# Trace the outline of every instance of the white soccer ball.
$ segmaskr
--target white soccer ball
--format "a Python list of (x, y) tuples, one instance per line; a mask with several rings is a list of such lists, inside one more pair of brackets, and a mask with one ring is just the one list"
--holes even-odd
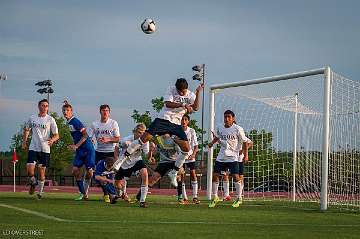
[(142, 22), (141, 27), (142, 31), (146, 34), (151, 34), (155, 32), (156, 30), (156, 25), (155, 23), (152, 19), (148, 18), (147, 18)]

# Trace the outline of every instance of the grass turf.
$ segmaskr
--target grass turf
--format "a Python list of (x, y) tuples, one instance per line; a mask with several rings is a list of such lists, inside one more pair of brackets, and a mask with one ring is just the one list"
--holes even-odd
[[(139, 208), (137, 204), (131, 204), (121, 201), (114, 205), (106, 204), (100, 200), (101, 195), (92, 195), (91, 200), (78, 202), (72, 199), (77, 195), (60, 193), (47, 193), (42, 201), (23, 193), (0, 193), (0, 238), (92, 238), (184, 238), (188, 237), (197, 238), (330, 238), (360, 238), (360, 214), (348, 211), (330, 210), (326, 212), (320, 212), (318, 204), (308, 203), (294, 203), (283, 201), (264, 202), (258, 201), (247, 201), (239, 208), (231, 208), (231, 202), (221, 203), (216, 207), (211, 209), (207, 207), (207, 202), (203, 201), (200, 205), (177, 205), (175, 197), (149, 195), (148, 200), (149, 208)], [(10, 235), (19, 231), (26, 231), (39, 230), (41, 235)], [(43, 214), (39, 215), (30, 214), (33, 212)], [(56, 217), (52, 219), (45, 215)]]

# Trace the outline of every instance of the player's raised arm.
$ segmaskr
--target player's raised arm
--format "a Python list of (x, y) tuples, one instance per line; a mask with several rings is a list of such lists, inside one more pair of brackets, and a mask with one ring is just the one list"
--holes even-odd
[(200, 101), (200, 93), (203, 89), (204, 88), (204, 84), (202, 83), (196, 88), (195, 95), (196, 95), (195, 100), (193, 104), (190, 106), (194, 109), (193, 110), (197, 111), (199, 109)]

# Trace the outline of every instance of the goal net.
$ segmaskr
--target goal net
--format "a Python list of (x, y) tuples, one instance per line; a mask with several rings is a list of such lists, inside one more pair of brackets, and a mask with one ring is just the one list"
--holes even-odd
[[(320, 202), (322, 210), (326, 210), (328, 205), (359, 210), (360, 206), (360, 83), (345, 78), (333, 72), (328, 68), (319, 69), (278, 76), (212, 86), (210, 92), (210, 121), (209, 131), (214, 131), (217, 125), (223, 124), (223, 113), (229, 109), (235, 113), (237, 124), (243, 127), (248, 137), (253, 141), (254, 145), (249, 152), (249, 160), (245, 165), (244, 197), (248, 199), (262, 199), (266, 200), (279, 199), (298, 201), (311, 201)], [(208, 197), (211, 197), (211, 183), (212, 168), (217, 152), (216, 147), (215, 150), (209, 149), (208, 172)]]

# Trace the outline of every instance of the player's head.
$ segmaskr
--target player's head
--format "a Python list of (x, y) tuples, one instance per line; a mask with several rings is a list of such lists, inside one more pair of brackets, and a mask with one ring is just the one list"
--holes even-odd
[(105, 104), (101, 105), (100, 104), (99, 112), (100, 110), (101, 120), (105, 120), (105, 121), (109, 118), (110, 114), (110, 109), (109, 105)]
[(105, 165), (106, 169), (110, 170), (111, 168), (112, 170), (115, 161), (114, 157), (108, 157), (103, 161), (105, 161)]
[(142, 136), (145, 132), (146, 128), (145, 124), (141, 123), (137, 124), (133, 130), (134, 138), (136, 139)]
[(62, 112), (64, 116), (64, 118), (68, 120), (73, 116), (73, 112), (72, 107), (68, 102), (67, 100), (64, 100), (62, 108)]
[(39, 101), (38, 104), (39, 113), (42, 114), (47, 114), (49, 106), (49, 103), (47, 99), (43, 99)]
[(188, 83), (185, 78), (178, 78), (175, 84), (177, 90), (180, 95), (182, 96), (186, 94), (188, 87)]
[(230, 110), (226, 110), (224, 113), (224, 123), (225, 127), (229, 127), (232, 126), (235, 121), (235, 116), (234, 112)]
[(182, 117), (181, 124), (183, 127), (187, 127), (189, 125), (190, 121), (190, 116), (187, 114), (186, 114)]

